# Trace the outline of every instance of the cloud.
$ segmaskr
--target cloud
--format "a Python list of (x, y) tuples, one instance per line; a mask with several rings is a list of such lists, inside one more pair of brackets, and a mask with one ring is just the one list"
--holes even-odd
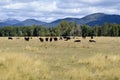
[(14, 18), (22, 20), (29, 18), (39, 19), (40, 20), (48, 22), (61, 18), (70, 17), (77, 17), (79, 18), (89, 14), (100, 12), (101, 12), (109, 14), (120, 14), (120, 6), (119, 8), (120, 4), (119, 5), (120, 1), (120, 0), (108, 0), (110, 1), (106, 0), (0, 0), (0, 13), (1, 13), (0, 15), (1, 19), (8, 18)]
[(27, 4), (23, 3), (18, 3), (12, 4), (11, 2), (11, 4), (3, 6), (3, 8), (8, 9), (24, 9), (26, 5), (27, 7)]

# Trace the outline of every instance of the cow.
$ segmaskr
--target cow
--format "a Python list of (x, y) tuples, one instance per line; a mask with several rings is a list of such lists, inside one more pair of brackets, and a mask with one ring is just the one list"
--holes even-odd
[(52, 42), (52, 38), (50, 36), (50, 42)]
[(73, 42), (81, 42), (81, 40), (76, 40)]
[(24, 37), (25, 41), (29, 41), (30, 38), (28, 37)]
[(63, 40), (63, 38), (64, 37), (60, 36), (59, 40)]
[(54, 39), (53, 37), (54, 41), (58, 41), (58, 38), (56, 36)]
[(64, 36), (63, 39), (64, 37), (65, 41), (67, 41), (71, 39), (71, 37), (69, 36)]
[(93, 39), (93, 36), (91, 36), (91, 39)]
[(83, 35), (82, 33), (82, 39), (86, 39), (87, 34), (86, 36), (85, 32)]
[(8, 37), (9, 41), (10, 40), (14, 39), (12, 37)]
[(45, 39), (48, 43), (49, 38), (47, 37)]
[(39, 38), (40, 41), (43, 42), (44, 42), (44, 39), (43, 38)]
[(96, 42), (94, 39), (90, 39), (89, 42)]

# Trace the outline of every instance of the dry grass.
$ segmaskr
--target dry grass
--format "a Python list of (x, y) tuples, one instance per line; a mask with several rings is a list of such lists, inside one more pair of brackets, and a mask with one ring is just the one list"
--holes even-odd
[(40, 61), (42, 60), (36, 58), (33, 56), (34, 57), (29, 57), (29, 56), (22, 53), (21, 54), (11, 53), (4, 53), (2, 54), (1, 52), (0, 57), (0, 80), (41, 80), (42, 78), (42, 80), (46, 79), (44, 80), (48, 79), (49, 80), (50, 76), (49, 75), (50, 72), (48, 71), (50, 71), (46, 64), (44, 63), (46, 62)]
[(34, 38), (28, 42), (24, 41), (23, 37), (19, 39), (14, 38), (13, 40), (8, 40), (5, 36), (4, 38), (0, 38), (0, 80), (120, 80), (120, 56), (119, 52), (120, 46), (120, 38), (118, 37), (95, 37), (96, 43), (92, 43), (88, 42), (90, 38), (87, 37), (86, 39), (79, 38), (83, 42), (78, 43), (74, 43), (74, 39), (67, 42), (65, 41), (51, 42), (45, 42), (41, 43), (38, 38)]

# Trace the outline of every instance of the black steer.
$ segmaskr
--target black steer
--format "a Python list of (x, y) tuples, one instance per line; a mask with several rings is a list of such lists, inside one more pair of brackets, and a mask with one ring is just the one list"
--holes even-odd
[(40, 41), (43, 42), (44, 42), (44, 39), (43, 38), (39, 38)]
[(45, 39), (48, 43), (49, 38), (45, 38)]
[(81, 40), (76, 40), (73, 42), (81, 42)]
[(54, 39), (53, 37), (54, 41), (58, 41), (58, 38), (56, 36)]
[(91, 39), (90, 38), (89, 42), (97, 42), (95, 40)]
[(23, 38), (26, 40), (24, 41), (29, 41), (30, 38), (28, 37)]
[(10, 40), (14, 39), (12, 37), (8, 37), (9, 41)]
[(50, 38), (50, 42), (52, 42), (52, 38)]

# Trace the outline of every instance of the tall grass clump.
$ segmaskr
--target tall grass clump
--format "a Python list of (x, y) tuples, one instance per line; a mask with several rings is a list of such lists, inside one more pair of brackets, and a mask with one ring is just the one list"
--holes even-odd
[(49, 72), (49, 68), (44, 62), (39, 59), (38, 60), (35, 56), (33, 57), (34, 56), (31, 57), (26, 54), (20, 53), (22, 54), (12, 53), (0, 53), (0, 80), (49, 80), (50, 78), (49, 74), (48, 76)]

